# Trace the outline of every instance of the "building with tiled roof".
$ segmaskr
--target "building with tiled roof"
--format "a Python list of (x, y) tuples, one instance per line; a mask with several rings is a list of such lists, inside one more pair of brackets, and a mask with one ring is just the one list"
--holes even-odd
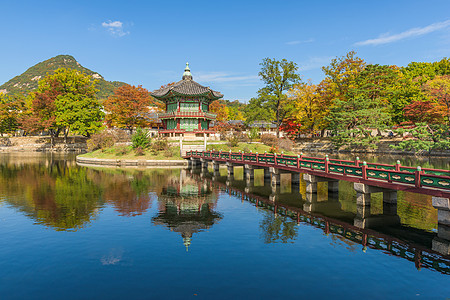
[(181, 80), (171, 85), (168, 85), (152, 92), (151, 95), (157, 99), (165, 102), (166, 106), (166, 111), (158, 115), (162, 122), (164, 129), (159, 132), (165, 135), (174, 136), (194, 135), (201, 136), (214, 132), (210, 130), (210, 122), (216, 119), (216, 115), (209, 112), (209, 106), (212, 101), (222, 98), (222, 94), (207, 87), (205, 87), (194, 81), (189, 68), (188, 62)]

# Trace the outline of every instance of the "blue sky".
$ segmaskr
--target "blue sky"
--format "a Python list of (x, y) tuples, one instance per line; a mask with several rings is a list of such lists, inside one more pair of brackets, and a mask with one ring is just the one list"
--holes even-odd
[(169, 82), (181, 80), (185, 62), (189, 62), (195, 80), (223, 93), (225, 99), (245, 101), (255, 96), (262, 84), (258, 77), (259, 63), (266, 57), (292, 60), (298, 64), (299, 72), (304, 80), (311, 78), (316, 84), (324, 77), (320, 67), (328, 64), (332, 58), (343, 55), (352, 50), (369, 63), (405, 65), (412, 61), (435, 61), (450, 56), (450, 1), (416, 0), (404, 1), (226, 1), (93, 1), (11, 1), (1, 0), (0, 84), (23, 72), (34, 64), (60, 54), (72, 54), (82, 65), (103, 75), (105, 79), (122, 81), (153, 90)]

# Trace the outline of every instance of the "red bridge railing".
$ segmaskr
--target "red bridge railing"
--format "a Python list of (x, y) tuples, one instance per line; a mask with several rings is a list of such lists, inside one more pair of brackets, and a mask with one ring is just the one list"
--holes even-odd
[(387, 183), (391, 186), (396, 184), (409, 186), (419, 189), (443, 190), (445, 193), (450, 192), (450, 171), (437, 169), (403, 166), (399, 163), (393, 165), (361, 162), (360, 160), (343, 160), (314, 157), (285, 155), (236, 152), (208, 151), (188, 151), (184, 158), (203, 158), (209, 160), (223, 161), (241, 164), (249, 164), (267, 167), (276, 167), (303, 173), (308, 171), (326, 177), (337, 178), (337, 174), (339, 179), (352, 181), (356, 178), (365, 181), (383, 182)]

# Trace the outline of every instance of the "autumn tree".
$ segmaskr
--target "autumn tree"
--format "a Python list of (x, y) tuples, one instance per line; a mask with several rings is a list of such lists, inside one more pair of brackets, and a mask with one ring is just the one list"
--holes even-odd
[(443, 122), (443, 117), (442, 112), (440, 112), (438, 108), (432, 101), (428, 100), (421, 101), (419, 100), (412, 103), (404, 107), (403, 111), (406, 119), (413, 123), (425, 122), (427, 124), (437, 124)]
[(146, 127), (149, 123), (148, 115), (150, 112), (150, 106), (155, 104), (155, 102), (146, 89), (141, 86), (136, 87), (126, 84), (116, 89), (113, 95), (108, 98), (104, 103), (104, 107), (107, 113), (106, 116), (106, 120), (109, 126), (115, 126), (121, 128), (125, 128), (132, 132), (135, 127)]
[(44, 130), (49, 132), (52, 137), (57, 136), (63, 129), (66, 137), (70, 130), (71, 131), (87, 136), (98, 131), (102, 125), (103, 113), (99, 102), (96, 97), (95, 80), (90, 76), (73, 69), (59, 68), (54, 73), (48, 75), (39, 81), (38, 89), (30, 95), (28, 106), (29, 111), (25, 113), (25, 117), (22, 121), (23, 128), (31, 132)]
[(300, 77), (297, 73), (298, 67), (296, 63), (283, 59), (280, 61), (274, 59), (266, 58), (259, 64), (262, 66), (261, 70), (258, 74), (266, 85), (258, 91), (259, 97), (261, 102), (266, 102), (271, 110), (274, 111), (275, 115), (277, 130), (277, 137), (279, 137), (279, 132), (280, 126), (288, 110), (286, 107), (290, 104), (285, 93), (295, 84), (300, 81)]
[(3, 136), (4, 133), (9, 133), (13, 132), (17, 129), (19, 125), (20, 115), (24, 107), (24, 103), (23, 99), (19, 96), (10, 96), (6, 94), (0, 93), (0, 134)]
[(305, 132), (312, 132), (316, 130), (322, 130), (325, 126), (325, 116), (328, 112), (328, 108), (323, 98), (320, 93), (318, 85), (313, 85), (310, 79), (307, 83), (300, 83), (296, 84), (289, 90), (288, 95), (289, 99), (293, 102), (293, 110), (290, 112), (288, 120), (283, 123), (290, 124), (289, 128), (296, 127), (301, 123), (300, 131)]
[(445, 118), (447, 125), (450, 125), (450, 75), (444, 75), (440, 76), (437, 76), (433, 79), (427, 82), (424, 86), (425, 93), (430, 99), (434, 103), (436, 111), (438, 112)]
[(228, 116), (229, 112), (227, 105), (222, 101), (224, 100), (216, 100), (210, 103), (209, 110), (213, 113), (217, 114), (216, 120), (219, 122), (224, 122), (228, 120)]

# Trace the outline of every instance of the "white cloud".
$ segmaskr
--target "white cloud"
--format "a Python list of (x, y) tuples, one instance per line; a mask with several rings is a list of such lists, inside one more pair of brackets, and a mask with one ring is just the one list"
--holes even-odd
[(325, 56), (327, 57), (312, 57), (310, 58), (306, 61), (302, 63), (299, 63), (299, 68), (300, 72), (305, 71), (316, 69), (318, 69), (329, 64), (330, 62), (334, 57), (330, 56)]
[(106, 28), (108, 31), (112, 36), (121, 37), (126, 35), (130, 33), (128, 31), (124, 31), (123, 24), (121, 21), (107, 21), (109, 22), (104, 22), (102, 23), (102, 27)]
[(306, 43), (310, 43), (314, 41), (314, 39), (310, 38), (311, 39), (303, 40), (298, 40), (286, 42), (286, 45), (296, 45)]
[(411, 37), (419, 36), (431, 33), (435, 31), (443, 29), (450, 26), (450, 20), (442, 22), (434, 23), (425, 27), (418, 27), (410, 29), (401, 33), (395, 34), (390, 34), (386, 33), (377, 38), (358, 42), (354, 44), (360, 46), (386, 44), (394, 42), (405, 39)]

